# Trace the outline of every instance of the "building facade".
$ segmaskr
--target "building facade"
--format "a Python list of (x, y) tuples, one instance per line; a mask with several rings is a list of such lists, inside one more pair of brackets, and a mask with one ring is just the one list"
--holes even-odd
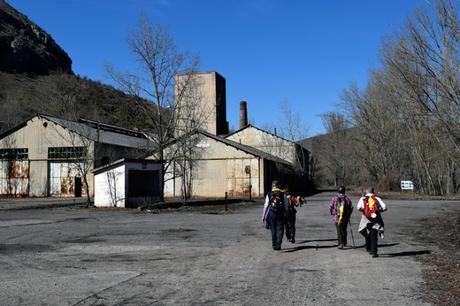
[(124, 157), (136, 157), (144, 150), (152, 146), (148, 139), (141, 133), (88, 120), (72, 121), (45, 115), (37, 115), (12, 129), (0, 135), (0, 196), (23, 197), (27, 196), (38, 197), (48, 196), (63, 197), (80, 197), (88, 194), (92, 197), (94, 183), (92, 169)]

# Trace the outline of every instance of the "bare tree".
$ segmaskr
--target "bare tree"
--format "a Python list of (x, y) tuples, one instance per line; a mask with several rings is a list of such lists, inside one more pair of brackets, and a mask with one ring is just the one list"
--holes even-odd
[(283, 101), (279, 104), (279, 108), (282, 115), (277, 118), (276, 123), (266, 123), (264, 126), (264, 130), (271, 131), (276, 137), (272, 137), (270, 134), (263, 138), (263, 142), (267, 152), (282, 159), (291, 161), (296, 171), (301, 175), (307, 175), (309, 167), (310, 158), (307, 151), (298, 142), (306, 138), (308, 133), (308, 127), (302, 118), (299, 112), (294, 111), (288, 101)]
[(400, 179), (412, 179), (416, 184), (417, 189), (423, 193), (440, 194), (456, 192), (457, 165), (460, 157), (460, 77), (460, 64), (459, 57), (460, 43), (459, 21), (456, 8), (452, 2), (439, 0), (434, 4), (432, 12), (418, 10), (397, 35), (387, 38), (382, 48), (382, 68), (373, 71), (365, 89), (360, 91), (355, 85), (344, 91), (342, 106), (360, 134), (361, 142), (354, 143), (361, 148), (353, 153), (353, 159), (358, 160), (363, 164), (375, 183), (387, 182), (386, 187), (396, 186)]
[(346, 165), (346, 161), (349, 157), (347, 153), (347, 145), (349, 141), (346, 139), (348, 126), (343, 115), (338, 113), (326, 113), (321, 115), (326, 132), (330, 135), (327, 140), (323, 145), (325, 147), (321, 151), (321, 159), (333, 177), (334, 183), (334, 187), (338, 187), (339, 184), (344, 184), (347, 173)]
[[(166, 150), (174, 137), (188, 132), (191, 127), (199, 128), (201, 123), (200, 114), (192, 112), (193, 116), (188, 116), (191, 103), (197, 104), (201, 101), (196, 95), (196, 76), (199, 60), (197, 56), (192, 56), (185, 52), (179, 51), (169, 30), (159, 25), (152, 25), (145, 16), (141, 15), (136, 29), (130, 32), (127, 41), (128, 46), (138, 66), (138, 70), (134, 72), (118, 72), (110, 66), (106, 67), (108, 74), (118, 85), (120, 89), (135, 97), (134, 102), (142, 109), (148, 120), (147, 125), (154, 134), (152, 138), (155, 144), (157, 158), (164, 161), (162, 173), (164, 178), (167, 171), (173, 160), (177, 158), (178, 150)], [(144, 97), (150, 103), (145, 103)], [(176, 77), (180, 74), (180, 78)]]

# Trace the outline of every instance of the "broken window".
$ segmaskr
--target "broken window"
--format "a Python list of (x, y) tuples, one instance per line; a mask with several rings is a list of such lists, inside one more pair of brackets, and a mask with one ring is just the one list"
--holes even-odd
[(51, 147), (49, 148), (48, 149), (48, 158), (51, 159), (83, 159), (84, 155), (84, 147)]

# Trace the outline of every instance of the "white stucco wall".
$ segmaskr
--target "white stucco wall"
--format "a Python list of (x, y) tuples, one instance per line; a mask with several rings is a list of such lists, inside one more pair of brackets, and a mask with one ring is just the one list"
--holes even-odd
[(122, 165), (117, 167), (95, 175), (94, 178), (94, 205), (97, 207), (125, 207), (125, 196), (126, 188), (125, 190), (126, 174), (126, 165)]

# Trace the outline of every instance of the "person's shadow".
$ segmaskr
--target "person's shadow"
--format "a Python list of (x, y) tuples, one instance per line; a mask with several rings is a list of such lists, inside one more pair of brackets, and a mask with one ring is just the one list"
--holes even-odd
[(319, 249), (332, 248), (337, 247), (337, 244), (333, 244), (335, 245), (325, 245), (307, 246), (297, 246), (282, 250), (286, 253), (294, 252), (303, 250), (308, 249)]
[(335, 239), (322, 239), (310, 240), (306, 240), (298, 242), (296, 243), (298, 244), (302, 244), (312, 242), (324, 242), (333, 241), (337, 241), (337, 238), (333, 238)]
[(431, 254), (431, 251), (429, 250), (421, 250), (419, 251), (406, 251), (394, 253), (379, 254), (380, 257), (398, 257), (413, 256), (422, 255)]

